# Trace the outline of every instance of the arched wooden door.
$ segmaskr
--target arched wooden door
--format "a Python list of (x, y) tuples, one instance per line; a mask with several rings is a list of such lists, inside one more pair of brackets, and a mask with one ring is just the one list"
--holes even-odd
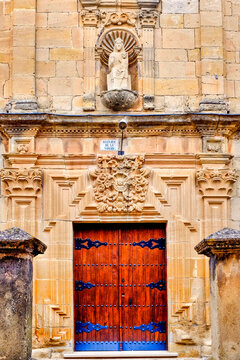
[(167, 298), (166, 281), (167, 277), (166, 270), (166, 235), (165, 224), (77, 224), (74, 228), (74, 295), (75, 351), (138, 350), (167, 350)]

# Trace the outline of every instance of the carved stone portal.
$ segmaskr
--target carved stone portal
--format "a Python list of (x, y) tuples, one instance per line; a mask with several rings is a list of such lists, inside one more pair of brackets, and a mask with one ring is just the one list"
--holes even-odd
[(114, 155), (110, 156), (99, 156), (97, 161), (98, 165), (97, 169), (90, 173), (91, 176), (94, 180), (94, 186), (93, 184), (95, 200), (98, 204), (98, 211), (102, 213), (105, 212), (124, 213), (131, 212), (141, 212), (143, 208), (149, 183), (150, 170), (146, 168), (143, 168), (144, 160), (144, 156), (139, 155), (133, 156), (119, 156)]

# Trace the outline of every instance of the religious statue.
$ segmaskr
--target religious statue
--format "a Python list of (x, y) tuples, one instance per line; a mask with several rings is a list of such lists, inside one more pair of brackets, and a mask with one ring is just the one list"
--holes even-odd
[(129, 74), (128, 73), (128, 54), (125, 50), (123, 41), (120, 37), (115, 40), (113, 52), (110, 54), (108, 64), (110, 73), (107, 76), (107, 82), (108, 90), (122, 89), (126, 89), (131, 90), (131, 78)]

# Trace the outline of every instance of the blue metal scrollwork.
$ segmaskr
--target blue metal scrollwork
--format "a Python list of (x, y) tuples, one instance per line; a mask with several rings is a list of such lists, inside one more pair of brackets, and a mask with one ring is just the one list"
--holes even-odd
[(84, 239), (79, 238), (75, 238), (75, 250), (87, 249), (88, 250), (93, 247), (97, 248), (101, 246), (107, 246), (107, 242), (105, 242), (103, 243), (97, 240), (96, 241), (92, 241), (92, 240), (88, 238)]
[(157, 289), (161, 291), (162, 290), (166, 290), (166, 285), (165, 281), (161, 280), (155, 283), (152, 282), (152, 283), (146, 285), (146, 286), (151, 288), (152, 289), (156, 288)]
[(151, 249), (165, 249), (165, 238), (159, 238), (157, 239), (151, 239), (148, 241), (141, 241), (137, 243), (135, 242), (133, 242), (133, 246), (138, 246), (143, 247), (141, 248), (147, 247)]
[(108, 329), (108, 326), (103, 326), (99, 324), (93, 324), (90, 322), (83, 323), (80, 321), (76, 321), (76, 327), (75, 325), (76, 334), (78, 334), (84, 332), (89, 333), (94, 330), (99, 331), (103, 329)]
[(166, 331), (166, 322), (164, 321), (162, 321), (157, 323), (153, 322), (149, 323), (148, 325), (142, 324), (139, 326), (133, 326), (133, 328), (134, 330), (149, 331), (152, 333), (158, 332), (161, 333), (165, 333)]
[(85, 283), (82, 281), (75, 281), (75, 290), (78, 291), (83, 291), (85, 289), (92, 289), (90, 288), (95, 287), (95, 285), (90, 283), (91, 282)]

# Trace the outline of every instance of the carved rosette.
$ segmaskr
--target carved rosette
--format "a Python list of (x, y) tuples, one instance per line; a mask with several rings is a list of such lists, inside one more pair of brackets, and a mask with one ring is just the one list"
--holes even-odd
[(18, 196), (27, 195), (36, 196), (41, 189), (42, 179), (42, 173), (40, 169), (5, 169), (1, 170), (0, 177), (1, 175), (3, 190), (5, 195), (9, 196), (18, 195)]
[(230, 196), (233, 190), (233, 186), (235, 182), (236, 182), (238, 178), (238, 174), (235, 170), (227, 169), (220, 169), (215, 170), (207, 169), (199, 170), (196, 175), (196, 179), (198, 184), (200, 193), (204, 196)]
[(90, 173), (91, 176), (94, 181), (93, 187), (94, 191), (95, 199), (98, 205), (97, 207), (99, 212), (118, 213), (137, 212), (141, 212), (143, 209), (149, 182), (150, 170), (146, 168), (143, 168), (144, 160), (144, 156), (136, 155), (121, 156), (111, 155), (107, 156), (99, 156), (97, 161), (98, 165), (97, 169)]

